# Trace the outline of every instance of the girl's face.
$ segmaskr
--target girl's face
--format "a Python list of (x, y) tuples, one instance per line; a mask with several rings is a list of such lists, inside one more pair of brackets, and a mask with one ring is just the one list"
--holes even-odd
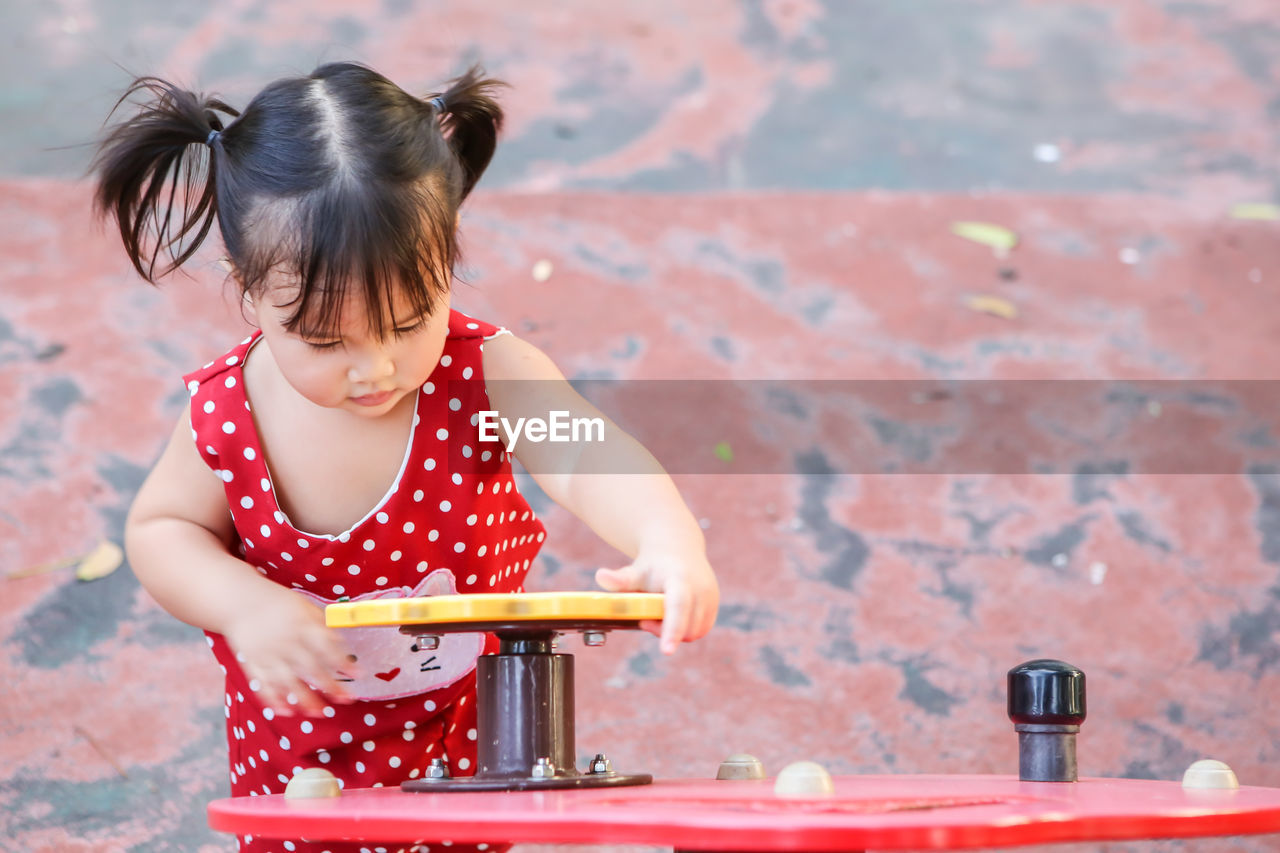
[(361, 417), (376, 418), (391, 411), (405, 396), (417, 390), (433, 372), (443, 351), (447, 333), (450, 308), (448, 294), (438, 299), (431, 315), (416, 315), (399, 293), (394, 295), (391, 314), (383, 318), (384, 328), (390, 330), (385, 338), (379, 340), (369, 327), (363, 298), (349, 293), (343, 304), (336, 337), (307, 338), (284, 327), (294, 308), (288, 305), (294, 294), (285, 286), (275, 285), (247, 298), (249, 316), (255, 321), (283, 377), (300, 394), (312, 403), (327, 408), (341, 409)]

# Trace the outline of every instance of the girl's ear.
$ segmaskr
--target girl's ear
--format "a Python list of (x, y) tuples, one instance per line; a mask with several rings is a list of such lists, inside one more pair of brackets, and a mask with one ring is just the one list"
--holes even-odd
[(256, 303), (253, 296), (249, 291), (245, 291), (242, 296), (242, 310), (243, 314), (249, 323), (255, 327), (260, 328), (262, 324), (257, 312)]

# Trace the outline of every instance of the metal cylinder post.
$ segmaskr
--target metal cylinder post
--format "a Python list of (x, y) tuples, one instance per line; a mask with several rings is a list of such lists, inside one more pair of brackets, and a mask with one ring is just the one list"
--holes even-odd
[(1020, 724), (1015, 726), (1019, 741), (1019, 778), (1025, 781), (1075, 781), (1077, 777), (1076, 735), (1081, 727), (1064, 725), (1038, 725)]
[(479, 733), (477, 774), (489, 778), (527, 778), (540, 759), (548, 759), (554, 775), (576, 775), (573, 678), (573, 656), (564, 654), (523, 653), (481, 656), (477, 662), (477, 729)]

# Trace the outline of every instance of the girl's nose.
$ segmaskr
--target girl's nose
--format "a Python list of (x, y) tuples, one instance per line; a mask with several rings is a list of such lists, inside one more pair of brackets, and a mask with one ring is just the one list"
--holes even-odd
[(394, 363), (389, 350), (382, 347), (371, 347), (365, 351), (356, 359), (352, 363), (349, 370), (349, 379), (354, 382), (375, 382), (393, 375), (395, 371)]

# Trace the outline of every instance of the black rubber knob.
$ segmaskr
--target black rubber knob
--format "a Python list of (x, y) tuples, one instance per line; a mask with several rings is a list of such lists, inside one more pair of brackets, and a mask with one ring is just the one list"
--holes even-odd
[(1013, 723), (1035, 725), (1080, 725), (1086, 717), (1085, 690), (1085, 675), (1080, 669), (1062, 661), (1046, 659), (1040, 659), (1024, 663), (1008, 671), (1008, 714)]

